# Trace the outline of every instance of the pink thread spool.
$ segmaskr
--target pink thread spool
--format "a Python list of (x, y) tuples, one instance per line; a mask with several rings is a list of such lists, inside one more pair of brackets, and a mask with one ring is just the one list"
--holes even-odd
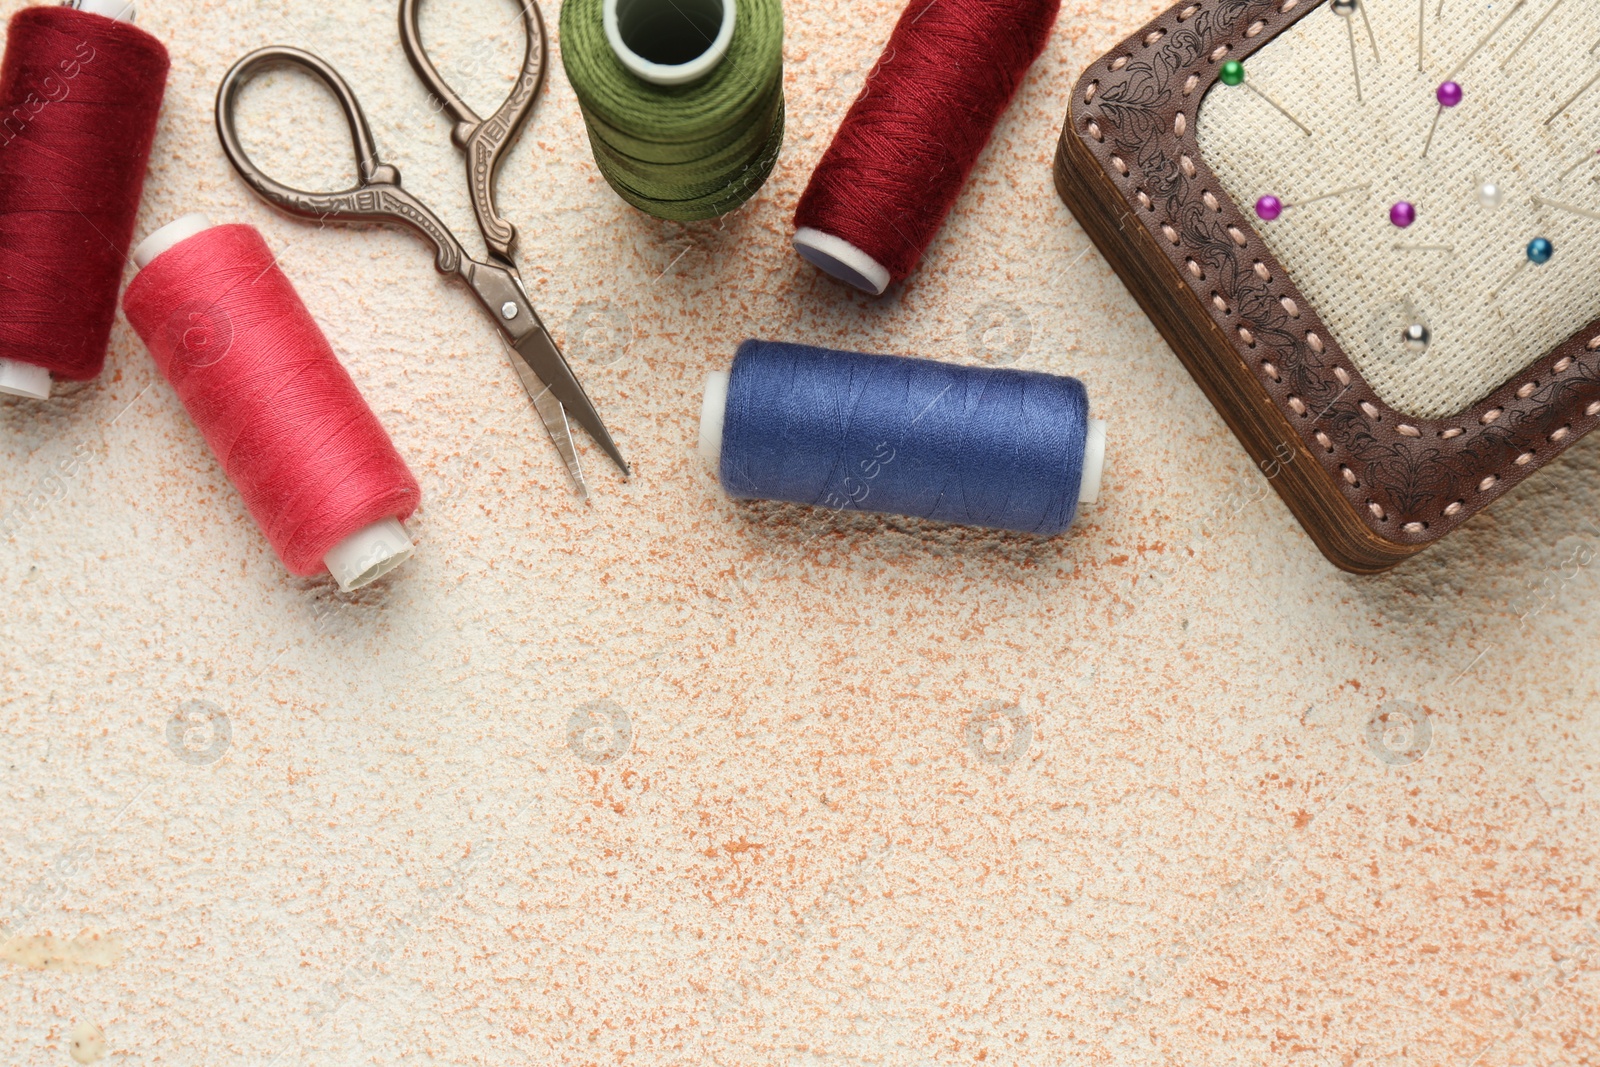
[(203, 215), (187, 215), (150, 235), (133, 253), (139, 272), (124, 297), (125, 312), (288, 570), (301, 576), (330, 572), (345, 592), (367, 584), (407, 560), (414, 548), (401, 523), (420, 504), (420, 488), (258, 232), (246, 225), (213, 226)]

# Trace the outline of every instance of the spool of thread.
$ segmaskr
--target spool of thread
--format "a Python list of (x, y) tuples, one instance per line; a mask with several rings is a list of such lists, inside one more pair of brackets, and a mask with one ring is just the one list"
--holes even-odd
[(412, 544), (401, 523), (420, 503), (420, 488), (258, 232), (246, 225), (213, 226), (205, 216), (192, 213), (152, 233), (133, 253), (139, 270), (123, 299), (126, 314), (288, 570), (303, 577), (330, 571), (344, 592), (359, 588), (399, 565), (412, 554)]
[(155, 37), (131, 25), (135, 6), (122, 0), (77, 0), (72, 6), (24, 8), (10, 20), (0, 79), (0, 392), (37, 399), (49, 397), (53, 376), (83, 381), (97, 376), (103, 366), (169, 66), (167, 51)]
[(709, 374), (701, 414), (699, 451), (718, 470), (723, 489), (733, 498), (777, 500), (835, 509), (888, 513), (1052, 537), (1071, 526), (1078, 504), (1097, 501), (1104, 467), (1107, 426), (1089, 418), (1085, 387), (1073, 378), (1024, 371), (957, 366), (924, 359), (836, 351), (800, 345), (751, 340), (741, 344), (730, 371)]
[(688, 222), (722, 215), (744, 203), (767, 180), (781, 148), (784, 128), (781, 0), (566, 0), (560, 14), (561, 56), (584, 116), (595, 161), (612, 190), (635, 207), (658, 218)]
[(881, 56), (812, 177), (795, 213), (795, 250), (826, 273), (876, 296), (910, 274), (941, 226), (1000, 117), (1047, 40), (1061, 0), (913, 0), (904, 11)]

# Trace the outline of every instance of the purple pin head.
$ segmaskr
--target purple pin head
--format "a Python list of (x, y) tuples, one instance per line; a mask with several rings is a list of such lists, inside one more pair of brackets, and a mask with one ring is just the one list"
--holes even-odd
[(1462, 102), (1464, 94), (1460, 84), (1453, 81), (1447, 81), (1439, 86), (1436, 94), (1439, 104), (1445, 108), (1454, 108)]
[(1280, 217), (1284, 209), (1284, 205), (1278, 197), (1271, 195), (1262, 196), (1257, 202), (1255, 209), (1258, 217), (1265, 221), (1273, 221)]
[(1404, 229), (1409, 227), (1416, 221), (1417, 213), (1415, 207), (1409, 202), (1402, 201), (1395, 204), (1390, 210), (1390, 219), (1394, 226)]

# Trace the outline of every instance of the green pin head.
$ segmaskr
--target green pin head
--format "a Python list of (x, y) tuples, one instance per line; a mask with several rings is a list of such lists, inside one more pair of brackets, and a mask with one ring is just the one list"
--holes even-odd
[(1242, 62), (1235, 60), (1229, 60), (1222, 65), (1220, 72), (1220, 79), (1225, 85), (1234, 86), (1242, 84), (1245, 79), (1245, 72)]

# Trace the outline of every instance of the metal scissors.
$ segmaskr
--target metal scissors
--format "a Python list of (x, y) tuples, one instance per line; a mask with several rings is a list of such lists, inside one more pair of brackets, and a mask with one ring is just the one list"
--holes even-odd
[[(417, 0), (401, 0), (399, 16), (401, 44), (422, 82), (455, 121), (451, 139), (464, 153), (471, 202), (488, 252), (482, 262), (467, 255), (457, 238), (428, 207), (402, 188), (399, 169), (380, 160), (367, 118), (351, 89), (333, 67), (307, 50), (274, 45), (254, 51), (237, 61), (221, 82), (216, 100), (216, 122), (223, 148), (239, 176), (262, 198), (290, 215), (313, 220), (390, 223), (413, 229), (431, 240), (437, 248), (436, 269), (463, 280), (495, 323), (512, 352), (512, 364), (582, 495), (588, 496), (567, 418), (569, 412), (627, 475), (628, 465), (552, 337), (532, 306), (512, 255), (518, 231), (498, 213), (494, 198), (495, 175), (502, 156), (525, 122), (543, 83), (547, 62), (547, 40), (540, 11), (534, 0), (524, 0), (520, 13), (528, 37), (522, 70), (509, 97), (489, 119), (481, 119), (441, 78), (421, 45)], [(359, 185), (340, 192), (314, 193), (293, 189), (270, 178), (252, 164), (239, 139), (234, 114), (239, 93), (252, 76), (269, 66), (294, 66), (318, 78), (335, 94), (348, 121), (359, 169)]]

